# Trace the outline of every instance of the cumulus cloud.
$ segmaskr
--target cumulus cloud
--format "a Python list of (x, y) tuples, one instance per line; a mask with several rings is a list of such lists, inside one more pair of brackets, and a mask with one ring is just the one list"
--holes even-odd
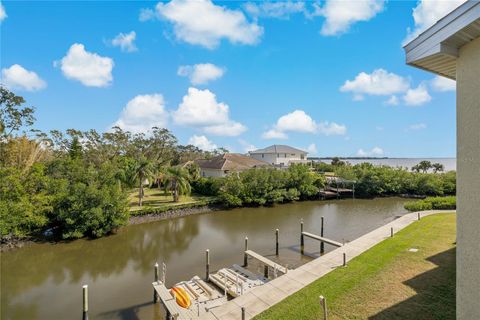
[(320, 31), (322, 35), (328, 36), (337, 35), (347, 32), (354, 23), (361, 21), (367, 21), (371, 19), (384, 9), (384, 0), (353, 0), (349, 1), (327, 0), (326, 1), (322, 8), (317, 6), (317, 8), (313, 15), (320, 15), (324, 17), (325, 21)]
[(211, 81), (221, 78), (225, 72), (225, 69), (210, 63), (203, 63), (205, 64), (185, 65), (179, 67), (177, 73), (179, 76), (188, 77), (190, 81), (193, 85), (199, 85), (206, 84)]
[(250, 2), (246, 3), (244, 7), (247, 12), (252, 16), (256, 18), (261, 17), (273, 18), (286, 19), (292, 14), (306, 12), (305, 4), (304, 2), (282, 1), (278, 2), (270, 1), (264, 2)]
[(285, 115), (281, 116), (273, 127), (262, 134), (262, 138), (267, 139), (284, 139), (288, 138), (287, 132), (312, 133), (312, 134), (319, 133), (326, 135), (344, 135), (346, 132), (346, 126), (331, 122), (332, 123), (326, 121), (318, 123), (314, 121), (311, 117), (302, 110), (296, 110)]
[(156, 18), (156, 14), (155, 11), (149, 8), (144, 8), (140, 10), (139, 19), (139, 21), (143, 22), (155, 19)]
[[(65, 57), (62, 58), (60, 62), (61, 69), (65, 77), (79, 81), (85, 86), (102, 87), (108, 86), (113, 81), (112, 70), (114, 66), (114, 60), (108, 57), (103, 57), (95, 53), (86, 51), (83, 44), (75, 43), (69, 49)], [(54, 65), (58, 64), (56, 61)]]
[(242, 139), (238, 139), (239, 144), (241, 145), (244, 153), (249, 153), (247, 152), (255, 150), (257, 149), (256, 146)]
[(403, 43), (406, 44), (411, 41), (419, 35), (424, 31), (433, 25), (439, 20), (452, 11), (467, 0), (450, 0), (446, 1), (438, 0), (420, 0), (417, 5), (413, 10), (413, 17), (415, 26), (412, 31), (409, 27), (407, 30), (407, 35)]
[(233, 121), (229, 121), (227, 122), (222, 124), (204, 127), (203, 130), (207, 133), (219, 136), (238, 136), (240, 135), (247, 130), (246, 126), (238, 122)]
[(163, 96), (160, 94), (149, 94), (145, 95), (138, 95), (129, 101), (121, 113), (119, 119), (111, 126), (117, 126), (125, 130), (137, 133), (149, 131), (153, 127), (166, 127), (168, 120), (168, 113), (165, 108), (165, 104)]
[(2, 69), (2, 77), (1, 82), (9, 88), (30, 91), (37, 91), (43, 89), (47, 86), (46, 82), (42, 79), (34, 72), (26, 69), (20, 65), (15, 64), (7, 68)]
[(456, 81), (444, 77), (438, 76), (435, 77), (435, 78), (431, 80), (431, 86), (435, 91), (439, 91), (443, 92), (448, 91), (455, 91), (456, 89)]
[(424, 83), (421, 83), (418, 87), (414, 89), (412, 88), (408, 89), (403, 97), (403, 100), (406, 105), (413, 106), (419, 106), (429, 102), (432, 99)]
[(217, 145), (210, 141), (206, 136), (202, 135), (194, 135), (189, 139), (188, 144), (189, 144), (199, 148), (199, 149), (207, 151), (212, 151), (216, 149), (217, 149)]
[(355, 95), (363, 96), (364, 94), (373, 95), (391, 95), (396, 93), (405, 92), (409, 87), (409, 81), (401, 76), (389, 72), (383, 69), (376, 69), (370, 74), (363, 72), (359, 73), (353, 80), (347, 80), (340, 89), (341, 92), (351, 92)]
[(307, 152), (311, 154), (317, 154), (318, 152), (316, 145), (316, 144), (313, 143), (311, 144), (307, 147)]
[(111, 44), (114, 46), (120, 47), (122, 51), (127, 52), (133, 52), (138, 50), (134, 42), (136, 38), (136, 32), (134, 31), (129, 32), (131, 33), (119, 33), (115, 38), (111, 40)]
[(397, 96), (396, 95), (392, 95), (385, 103), (388, 105), (390, 105), (395, 106), (399, 104), (399, 100)]
[(382, 156), (384, 155), (384, 151), (382, 148), (378, 147), (375, 147), (370, 150), (359, 149), (357, 152), (357, 156), (362, 157), (375, 157)]
[(1, 22), (8, 17), (8, 16), (6, 12), (5, 8), (1, 2), (0, 3), (0, 22)]
[(286, 139), (289, 137), (283, 132), (279, 131), (275, 129), (270, 129), (268, 130), (262, 134), (262, 138), (265, 139)]
[(217, 101), (215, 94), (208, 90), (201, 90), (191, 87), (183, 98), (177, 110), (173, 112), (173, 117), (176, 123), (182, 125), (197, 127), (208, 133), (223, 136), (237, 136), (248, 129), (242, 124), (234, 121), (229, 118), (229, 105)]
[[(198, 45), (211, 49), (215, 48), (219, 45), (220, 41), (224, 39), (236, 44), (252, 45), (257, 43), (263, 33), (263, 29), (254, 22), (249, 22), (240, 10), (231, 10), (224, 6), (216, 5), (209, 0), (200, 0), (196, 1), (182, 0), (173, 0), (167, 3), (159, 2), (156, 7), (156, 14), (158, 18), (171, 22), (176, 38), (189, 44)], [(149, 15), (144, 12), (139, 18), (148, 21)]]

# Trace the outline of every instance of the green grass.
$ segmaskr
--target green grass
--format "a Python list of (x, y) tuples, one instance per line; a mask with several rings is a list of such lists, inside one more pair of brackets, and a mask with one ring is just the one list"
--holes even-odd
[(192, 195), (181, 195), (178, 202), (173, 202), (173, 197), (169, 191), (165, 194), (164, 190), (160, 190), (155, 188), (145, 188), (144, 191), (143, 206), (141, 207), (138, 206), (138, 189), (133, 190), (129, 195), (129, 201), (130, 211), (137, 211), (143, 208), (159, 208), (163, 209), (172, 208), (183, 205), (188, 204), (192, 204), (199, 203), (203, 201), (208, 201), (211, 197), (200, 196)]
[[(326, 296), (330, 319), (455, 319), (455, 237), (456, 231), (455, 214), (443, 213), (425, 217), (396, 234), (394, 238), (386, 240), (349, 262), (347, 267), (335, 270), (259, 315), (254, 319), (324, 319), (319, 304), (319, 295)], [(419, 252), (409, 252), (409, 248), (417, 248)]]

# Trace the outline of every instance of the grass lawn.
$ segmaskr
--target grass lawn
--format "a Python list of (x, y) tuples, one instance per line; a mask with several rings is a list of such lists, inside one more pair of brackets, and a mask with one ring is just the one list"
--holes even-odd
[[(402, 230), (391, 239), (386, 240), (349, 262), (347, 267), (337, 269), (259, 315), (254, 319), (323, 319), (323, 314), (319, 305), (319, 295), (326, 296), (329, 315), (330, 319), (455, 319), (455, 259), (456, 223), (455, 214), (444, 213), (425, 217)], [(409, 248), (416, 248), (419, 252), (410, 252)]]
[[(210, 199), (210, 197), (190, 195), (188, 196), (181, 195), (178, 202), (173, 202), (173, 197), (169, 191), (166, 195), (163, 190), (160, 190), (156, 188), (145, 188), (144, 190), (143, 207), (173, 207), (177, 205), (189, 203), (194, 203), (200, 200), (205, 200)], [(139, 210), (141, 207), (138, 206), (138, 189), (134, 189), (129, 195), (129, 203), (131, 211)]]

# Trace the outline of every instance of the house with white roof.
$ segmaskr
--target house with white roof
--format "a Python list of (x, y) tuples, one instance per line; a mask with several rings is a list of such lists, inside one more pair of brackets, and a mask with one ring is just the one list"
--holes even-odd
[(406, 62), (410, 65), (456, 81), (457, 107), (457, 212), (456, 271), (457, 282), (456, 287), (456, 307), (457, 319), (461, 320), (480, 319), (480, 234), (479, 230), (480, 224), (480, 198), (478, 194), (480, 190), (480, 57), (480, 1), (466, 1), (435, 24), (405, 46)]
[(262, 161), (264, 161), (272, 165), (281, 167), (288, 166), (293, 163), (307, 163), (307, 152), (302, 150), (298, 149), (285, 145), (274, 145), (261, 149), (250, 151), (249, 152), (250, 157)]

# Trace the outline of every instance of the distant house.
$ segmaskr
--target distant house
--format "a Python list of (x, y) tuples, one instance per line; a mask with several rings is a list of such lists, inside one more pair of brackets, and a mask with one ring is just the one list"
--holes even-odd
[(270, 166), (270, 164), (244, 155), (232, 153), (227, 153), (222, 155), (216, 156), (210, 159), (203, 159), (195, 160), (195, 162), (200, 168), (200, 173), (202, 177), (222, 177), (227, 175), (232, 172), (239, 172), (253, 168), (262, 167), (266, 167)]
[(249, 153), (251, 157), (258, 160), (267, 162), (275, 166), (288, 166), (293, 163), (307, 163), (307, 152), (285, 145), (273, 145), (263, 149), (259, 149), (254, 151), (250, 151)]

